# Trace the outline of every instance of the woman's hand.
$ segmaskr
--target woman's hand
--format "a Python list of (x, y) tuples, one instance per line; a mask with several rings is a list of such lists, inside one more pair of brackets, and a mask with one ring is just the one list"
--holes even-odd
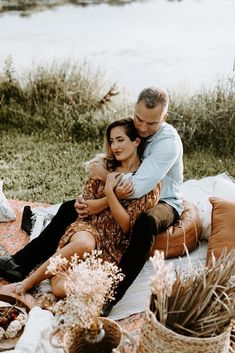
[(79, 195), (76, 200), (74, 207), (75, 207), (77, 214), (78, 212), (78, 217), (81, 219), (87, 218), (89, 215), (89, 209), (87, 204), (85, 200), (82, 196), (83, 195)]
[(114, 189), (118, 184), (121, 180), (123, 176), (123, 173), (115, 172), (113, 172), (108, 174), (106, 179), (105, 188), (104, 190), (106, 195), (112, 192), (113, 192)]

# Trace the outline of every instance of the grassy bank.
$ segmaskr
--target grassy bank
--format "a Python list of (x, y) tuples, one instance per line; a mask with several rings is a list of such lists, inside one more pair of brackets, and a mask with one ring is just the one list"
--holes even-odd
[[(8, 60), (0, 75), (0, 176), (4, 181), (6, 195), (10, 198), (14, 198), (55, 203), (74, 197), (81, 191), (85, 178), (83, 162), (102, 150), (104, 130), (107, 124), (113, 119), (133, 114), (133, 108), (127, 100), (120, 102), (115, 88), (103, 81), (99, 73), (93, 73), (87, 66), (76, 64), (71, 65), (65, 64), (48, 68), (41, 67), (24, 75), (24, 80), (18, 77)], [(181, 135), (185, 151), (185, 179), (196, 178), (212, 175), (226, 171), (235, 177), (235, 107), (234, 80), (229, 80), (224, 85), (218, 84), (213, 91), (203, 91), (189, 98), (181, 97), (171, 97), (169, 120), (175, 126)]]
[[(127, 101), (117, 104), (115, 88), (103, 81), (100, 73), (93, 73), (88, 66), (77, 63), (71, 64), (66, 63), (59, 65), (54, 64), (50, 68), (38, 67), (32, 72), (25, 73), (22, 78), (17, 77), (9, 59), (5, 64), (0, 77), (0, 128), (4, 130), (15, 129), (27, 134), (38, 133), (49, 134), (65, 141), (69, 140), (78, 142), (90, 140), (91, 141), (101, 142), (106, 124), (112, 119), (133, 114), (133, 109)], [(235, 153), (235, 80), (231, 79), (223, 84), (219, 83), (212, 91), (202, 91), (190, 97), (172, 96), (168, 121), (176, 127), (182, 139), (185, 151), (190, 153), (201, 149), (223, 156), (228, 156)]]
[[(37, 135), (33, 135), (29, 136), (16, 131), (8, 132), (0, 131), (0, 173), (1, 177), (4, 181), (4, 191), (8, 198), (56, 203), (73, 198), (82, 191), (82, 187), (86, 176), (83, 166), (83, 162), (87, 160), (97, 152), (101, 152), (101, 147), (97, 143), (85, 142), (68, 142), (51, 139)], [(234, 156), (223, 158), (219, 158), (212, 153), (198, 152), (186, 153), (184, 157), (185, 171), (185, 179), (198, 178), (205, 176), (214, 175), (226, 171), (235, 177), (235, 161)]]

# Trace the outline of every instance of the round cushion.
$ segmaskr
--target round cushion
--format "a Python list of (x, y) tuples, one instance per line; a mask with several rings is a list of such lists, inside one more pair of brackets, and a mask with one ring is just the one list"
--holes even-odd
[(193, 250), (196, 246), (199, 239), (200, 239), (202, 227), (198, 209), (192, 202), (184, 200), (183, 203), (184, 210), (181, 215), (178, 221), (171, 226), (166, 230), (156, 235), (154, 241), (150, 254), (153, 257), (155, 250), (159, 250), (164, 251), (165, 258), (178, 257), (186, 253), (186, 247), (189, 252)]

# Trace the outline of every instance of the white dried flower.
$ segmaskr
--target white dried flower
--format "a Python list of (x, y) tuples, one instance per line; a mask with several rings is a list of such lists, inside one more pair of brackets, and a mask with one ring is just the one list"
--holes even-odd
[(16, 319), (16, 320), (11, 321), (9, 325), (6, 330), (5, 334), (6, 338), (11, 338), (15, 337), (22, 328), (22, 324)]
[(152, 294), (156, 296), (156, 308), (159, 314), (159, 319), (162, 324), (164, 324), (167, 318), (167, 313), (168, 299), (171, 295), (173, 286), (176, 280), (176, 274), (172, 262), (167, 264), (164, 259), (164, 252), (156, 251), (154, 256), (149, 258), (152, 264), (154, 269), (154, 275), (150, 277), (150, 286)]
[(1, 326), (0, 328), (0, 341), (4, 339), (5, 337), (5, 331)]
[(154, 270), (154, 274), (150, 279), (150, 286), (152, 293), (158, 295), (160, 292), (165, 291), (167, 296), (170, 297), (172, 292), (172, 289), (176, 279), (176, 275), (173, 264), (172, 262), (167, 264), (164, 259), (164, 253), (159, 251), (156, 251), (154, 256), (149, 258), (153, 266)]
[[(123, 279), (123, 276), (120, 272), (119, 268), (114, 264), (103, 260), (99, 257), (102, 253), (102, 251), (94, 251), (90, 254), (86, 252), (81, 260), (76, 254), (71, 259), (68, 269), (62, 273), (65, 279), (65, 285), (66, 299), (58, 301), (54, 308), (55, 313), (60, 315), (66, 325), (71, 326), (76, 324), (85, 329), (95, 329), (99, 324), (99, 317), (104, 305), (109, 299), (113, 299), (114, 289), (119, 281)], [(56, 256), (53, 259), (53, 266), (48, 267), (47, 273), (56, 264)], [(59, 259), (59, 263), (61, 263), (61, 259)]]
[(17, 317), (17, 321), (19, 321), (20, 322), (22, 326), (26, 326), (25, 325), (27, 321), (27, 314), (25, 313), (20, 313)]
[(52, 256), (49, 260), (50, 262), (45, 273), (48, 274), (56, 275), (61, 273), (61, 272), (65, 271), (68, 265), (69, 261), (64, 257), (62, 259), (61, 254), (58, 255), (54, 256)]

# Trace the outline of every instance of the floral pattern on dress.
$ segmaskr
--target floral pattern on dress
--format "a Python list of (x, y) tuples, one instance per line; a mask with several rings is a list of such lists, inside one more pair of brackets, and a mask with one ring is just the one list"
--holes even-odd
[[(59, 248), (61, 248), (68, 244), (72, 235), (81, 230), (89, 231), (94, 236), (96, 243), (96, 248), (102, 250), (102, 256), (105, 260), (113, 262), (117, 264), (120, 262), (121, 258), (126, 250), (130, 241), (131, 231), (124, 234), (120, 227), (114, 218), (109, 208), (106, 208), (103, 212), (90, 216), (84, 220), (77, 219), (77, 221), (71, 224), (66, 230), (59, 243)], [(152, 191), (138, 199), (131, 199), (119, 200), (130, 216), (131, 228), (140, 214), (157, 204), (159, 200), (160, 188), (158, 184)], [(83, 195), (84, 199), (99, 199), (105, 196), (104, 192), (105, 182), (98, 180), (88, 179), (84, 187)]]

